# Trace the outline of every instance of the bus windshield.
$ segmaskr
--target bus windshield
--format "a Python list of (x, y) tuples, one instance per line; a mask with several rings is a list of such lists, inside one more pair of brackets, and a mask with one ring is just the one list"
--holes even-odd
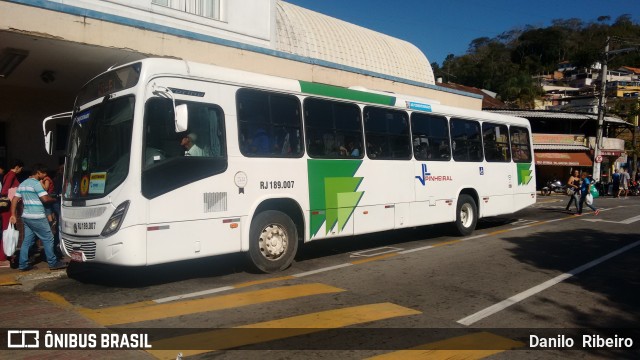
[(94, 106), (74, 114), (69, 142), (67, 167), (65, 171), (65, 187), (63, 191), (65, 198), (70, 200), (98, 198), (105, 196), (122, 183), (128, 174), (135, 98), (131, 95), (104, 101)]

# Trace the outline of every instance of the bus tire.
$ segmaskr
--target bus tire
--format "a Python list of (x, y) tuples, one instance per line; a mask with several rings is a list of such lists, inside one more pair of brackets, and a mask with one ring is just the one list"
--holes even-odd
[(472, 197), (462, 193), (458, 198), (456, 210), (456, 218), (455, 223), (456, 231), (459, 235), (464, 236), (470, 235), (475, 229), (478, 219), (478, 212), (476, 203)]
[(259, 271), (266, 273), (272, 273), (284, 270), (291, 265), (297, 252), (298, 240), (297, 228), (291, 218), (286, 214), (282, 212), (274, 210), (266, 210), (256, 215), (251, 224), (249, 234), (250, 235), (248, 257), (254, 267)]

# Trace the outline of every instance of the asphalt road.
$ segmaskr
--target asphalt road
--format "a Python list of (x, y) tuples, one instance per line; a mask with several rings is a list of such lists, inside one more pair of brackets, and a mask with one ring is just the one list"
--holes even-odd
[[(640, 198), (621, 199), (599, 198), (596, 204), (604, 210), (596, 217), (588, 210), (579, 218), (564, 211), (566, 196), (540, 197), (535, 205), (514, 215), (481, 220), (475, 233), (468, 238), (453, 237), (449, 227), (440, 225), (313, 243), (301, 248), (293, 266), (282, 273), (266, 275), (246, 271), (241, 254), (139, 269), (127, 269), (75, 264), (69, 268), (68, 278), (47, 280), (32, 288), (105, 327), (147, 332), (155, 342), (149, 353), (155, 357), (175, 359), (179, 351), (194, 358), (239, 359), (365, 358), (383, 356), (390, 358), (521, 358), (532, 359), (561, 358), (600, 359), (638, 358), (640, 354), (640, 274), (637, 269), (640, 252)], [(618, 344), (613, 348), (596, 346), (606, 339)], [(629, 338), (633, 343), (632, 349), (627, 348)]]

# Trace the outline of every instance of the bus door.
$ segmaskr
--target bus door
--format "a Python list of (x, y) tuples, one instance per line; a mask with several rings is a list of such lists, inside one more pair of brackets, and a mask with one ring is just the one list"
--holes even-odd
[(482, 122), (482, 133), (484, 161), (479, 164), (478, 172), (480, 176), (479, 197), (481, 212), (481, 216), (491, 216), (510, 212), (513, 207), (514, 179), (513, 165), (509, 148), (509, 134), (507, 125), (487, 122)]
[(513, 211), (517, 211), (535, 202), (535, 188), (535, 172), (532, 153), (530, 134), (527, 128), (518, 126), (510, 126), (511, 149), (511, 153), (514, 165), (512, 169), (513, 173), (514, 203)]

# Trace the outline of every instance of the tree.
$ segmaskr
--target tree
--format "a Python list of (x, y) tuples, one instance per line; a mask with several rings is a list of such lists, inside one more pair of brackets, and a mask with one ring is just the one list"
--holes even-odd
[[(597, 22), (586, 23), (579, 19), (554, 19), (549, 27), (534, 27), (529, 25), (504, 32), (494, 38), (478, 37), (470, 42), (467, 52), (460, 56), (448, 55), (441, 67), (434, 66), (434, 72), (445, 79), (466, 85), (490, 90), (498, 93), (504, 101), (519, 107), (531, 107), (537, 98), (543, 95), (542, 89), (532, 81), (532, 76), (556, 70), (557, 64), (563, 61), (569, 61), (577, 67), (589, 67), (602, 59), (602, 53), (606, 39), (610, 36), (619, 42), (612, 44), (612, 49), (634, 46), (640, 43), (640, 27), (628, 13), (617, 18), (613, 24), (609, 25), (611, 18), (605, 15), (598, 17)], [(613, 68), (625, 65), (640, 68), (640, 51), (617, 56), (609, 61), (609, 65)]]

